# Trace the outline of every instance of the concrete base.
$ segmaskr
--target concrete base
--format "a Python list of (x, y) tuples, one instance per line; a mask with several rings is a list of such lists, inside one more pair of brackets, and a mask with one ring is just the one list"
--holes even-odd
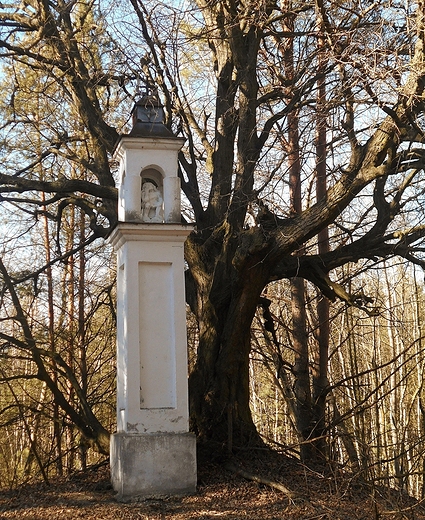
[(113, 488), (117, 493), (117, 500), (122, 501), (136, 501), (154, 495), (177, 495), (194, 493), (196, 489), (197, 476), (196, 463), (196, 439), (193, 433), (170, 433), (138, 434), (116, 433), (111, 436), (111, 448), (110, 452), (111, 468), (111, 480)]

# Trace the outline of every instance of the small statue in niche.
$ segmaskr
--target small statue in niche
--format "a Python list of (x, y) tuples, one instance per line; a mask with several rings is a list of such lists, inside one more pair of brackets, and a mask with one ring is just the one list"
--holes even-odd
[(162, 222), (163, 218), (162, 213), (163, 199), (160, 190), (153, 182), (145, 181), (142, 186), (141, 198), (142, 220), (144, 222)]

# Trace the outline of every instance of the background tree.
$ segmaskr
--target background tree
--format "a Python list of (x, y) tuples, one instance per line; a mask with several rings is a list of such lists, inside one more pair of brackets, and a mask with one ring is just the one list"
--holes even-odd
[[(83, 239), (87, 242), (106, 236), (116, 221), (116, 190), (110, 158), (122, 122), (113, 109), (128, 113), (127, 91), (135, 92), (137, 77), (158, 88), (167, 112), (167, 124), (188, 139), (180, 158), (180, 174), (187, 205), (185, 214), (196, 222), (196, 229), (186, 242), (187, 298), (200, 330), (197, 357), (190, 378), (191, 426), (202, 439), (235, 446), (259, 441), (249, 404), (249, 356), (251, 348), (251, 325), (265, 287), (274, 280), (300, 277), (313, 283), (329, 301), (338, 298), (373, 315), (369, 296), (352, 292), (344, 279), (336, 280), (337, 268), (365, 259), (365, 266), (398, 254), (422, 266), (420, 242), (425, 232), (422, 223), (424, 46), (424, 5), (375, 5), (361, 9), (354, 3), (239, 2), (198, 0), (186, 9), (130, 0), (135, 19), (124, 4), (113, 13), (121, 18), (114, 41), (107, 34), (105, 17), (94, 4), (38, 1), (1, 9), (0, 45), (5, 62), (45, 77), (45, 85), (55, 85), (61, 108), (51, 109), (53, 120), (44, 129), (37, 151), (16, 140), (17, 131), (35, 124), (31, 114), (16, 116), (15, 99), (25, 86), (14, 80), (8, 107), (4, 107), (5, 172), (0, 175), (3, 204), (20, 203), (46, 213), (60, 228), (66, 207), (78, 206), (90, 231)], [(294, 213), (289, 192), (290, 153), (300, 152), (301, 205)], [(314, 129), (322, 128), (317, 146), (328, 149), (326, 183), (313, 195), (315, 177), (323, 179), (323, 156), (314, 159)], [(60, 159), (84, 172), (84, 177), (74, 178), (71, 166), (46, 181), (38, 171)], [(316, 399), (326, 399), (326, 355), (322, 349), (320, 377), (316, 379)], [(125, 25), (137, 27), (143, 43), (127, 42), (123, 53)], [(329, 251), (315, 247), (329, 226)], [(281, 137), (293, 131), (297, 116), (297, 132), (283, 147)], [(53, 261), (71, 255), (62, 244), (61, 252)], [(42, 99), (52, 108), (50, 94), (45, 88)], [(281, 50), (290, 44), (291, 56)], [(322, 132), (325, 117), (329, 131)], [(311, 438), (311, 428), (301, 435)], [(51, 194), (42, 200), (39, 192)], [(93, 37), (99, 40), (94, 51)]]
[[(9, 222), (3, 221), (2, 261), (2, 366), (1, 383), (9, 388), (2, 403), (2, 426), (13, 425), (19, 444), (14, 473), (14, 479), (31, 475), (31, 468), (37, 463), (46, 480), (52, 472), (51, 466), (55, 465), (58, 474), (86, 465), (86, 447), (92, 446), (102, 453), (109, 452), (109, 432), (113, 424), (114, 354), (114, 316), (112, 309), (114, 274), (109, 270), (110, 251), (103, 252), (92, 242), (109, 224), (101, 215), (108, 211), (93, 194), (72, 193), (73, 187), (96, 187), (92, 168), (103, 167), (97, 157), (107, 158), (104, 146), (97, 152), (95, 143), (88, 138), (78, 114), (76, 98), (60, 70), (72, 53), (74, 65), (78, 58), (70, 49), (79, 42), (86, 66), (101, 66), (103, 50), (108, 43), (101, 27), (101, 18), (88, 6), (75, 7), (73, 16), (78, 19), (78, 27), (68, 34), (60, 55), (55, 47), (59, 43), (53, 33), (47, 45), (31, 34), (45, 28), (45, 16), (55, 24), (54, 15), (47, 15), (41, 4), (35, 17), (35, 7), (28, 4), (25, 8), (29, 26), (23, 25), (20, 39), (15, 23), (16, 13), (10, 13), (9, 27), (14, 26), (10, 39), (22, 49), (21, 58), (12, 59), (9, 51), (5, 51), (2, 82), (9, 95), (2, 100), (4, 169), (15, 172), (5, 178), (16, 180), (12, 189), (8, 180), (3, 192), (15, 191), (15, 197), (2, 196), (2, 205)], [(110, 210), (115, 214), (115, 189), (111, 188)], [(101, 44), (94, 46), (90, 40), (97, 31)], [(110, 177), (109, 186), (114, 183), (108, 166), (106, 172), (99, 173)], [(81, 69), (71, 74), (74, 84), (81, 73)], [(64, 16), (64, 26), (70, 23), (70, 16)], [(51, 445), (48, 441), (52, 428), (54, 441)], [(102, 281), (93, 278), (94, 273), (103, 277)], [(11, 392), (14, 396), (12, 405), (8, 396)], [(87, 82), (92, 80), (87, 68)]]

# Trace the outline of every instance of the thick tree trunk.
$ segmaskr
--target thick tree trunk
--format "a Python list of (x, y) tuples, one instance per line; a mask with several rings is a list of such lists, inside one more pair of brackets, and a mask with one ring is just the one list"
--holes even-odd
[(194, 310), (197, 316), (200, 332), (197, 361), (189, 379), (190, 397), (191, 426), (201, 440), (216, 442), (231, 451), (233, 447), (260, 444), (261, 440), (252, 419), (250, 407), (249, 376), (249, 357), (251, 345), (251, 325), (261, 293), (268, 280), (267, 268), (253, 257), (243, 270), (238, 272), (232, 265), (232, 257), (230, 253), (225, 261), (218, 262), (213, 277), (204, 272), (204, 285), (198, 283), (196, 288), (198, 304)]

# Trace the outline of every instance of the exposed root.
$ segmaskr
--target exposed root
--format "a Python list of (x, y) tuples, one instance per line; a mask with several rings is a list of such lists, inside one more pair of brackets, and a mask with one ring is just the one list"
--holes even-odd
[(253, 474), (239, 468), (232, 463), (231, 462), (227, 462), (224, 467), (229, 471), (248, 480), (261, 484), (268, 486), (279, 491), (283, 493), (291, 500), (299, 499), (303, 497), (300, 495), (292, 491), (282, 484), (268, 478)]

